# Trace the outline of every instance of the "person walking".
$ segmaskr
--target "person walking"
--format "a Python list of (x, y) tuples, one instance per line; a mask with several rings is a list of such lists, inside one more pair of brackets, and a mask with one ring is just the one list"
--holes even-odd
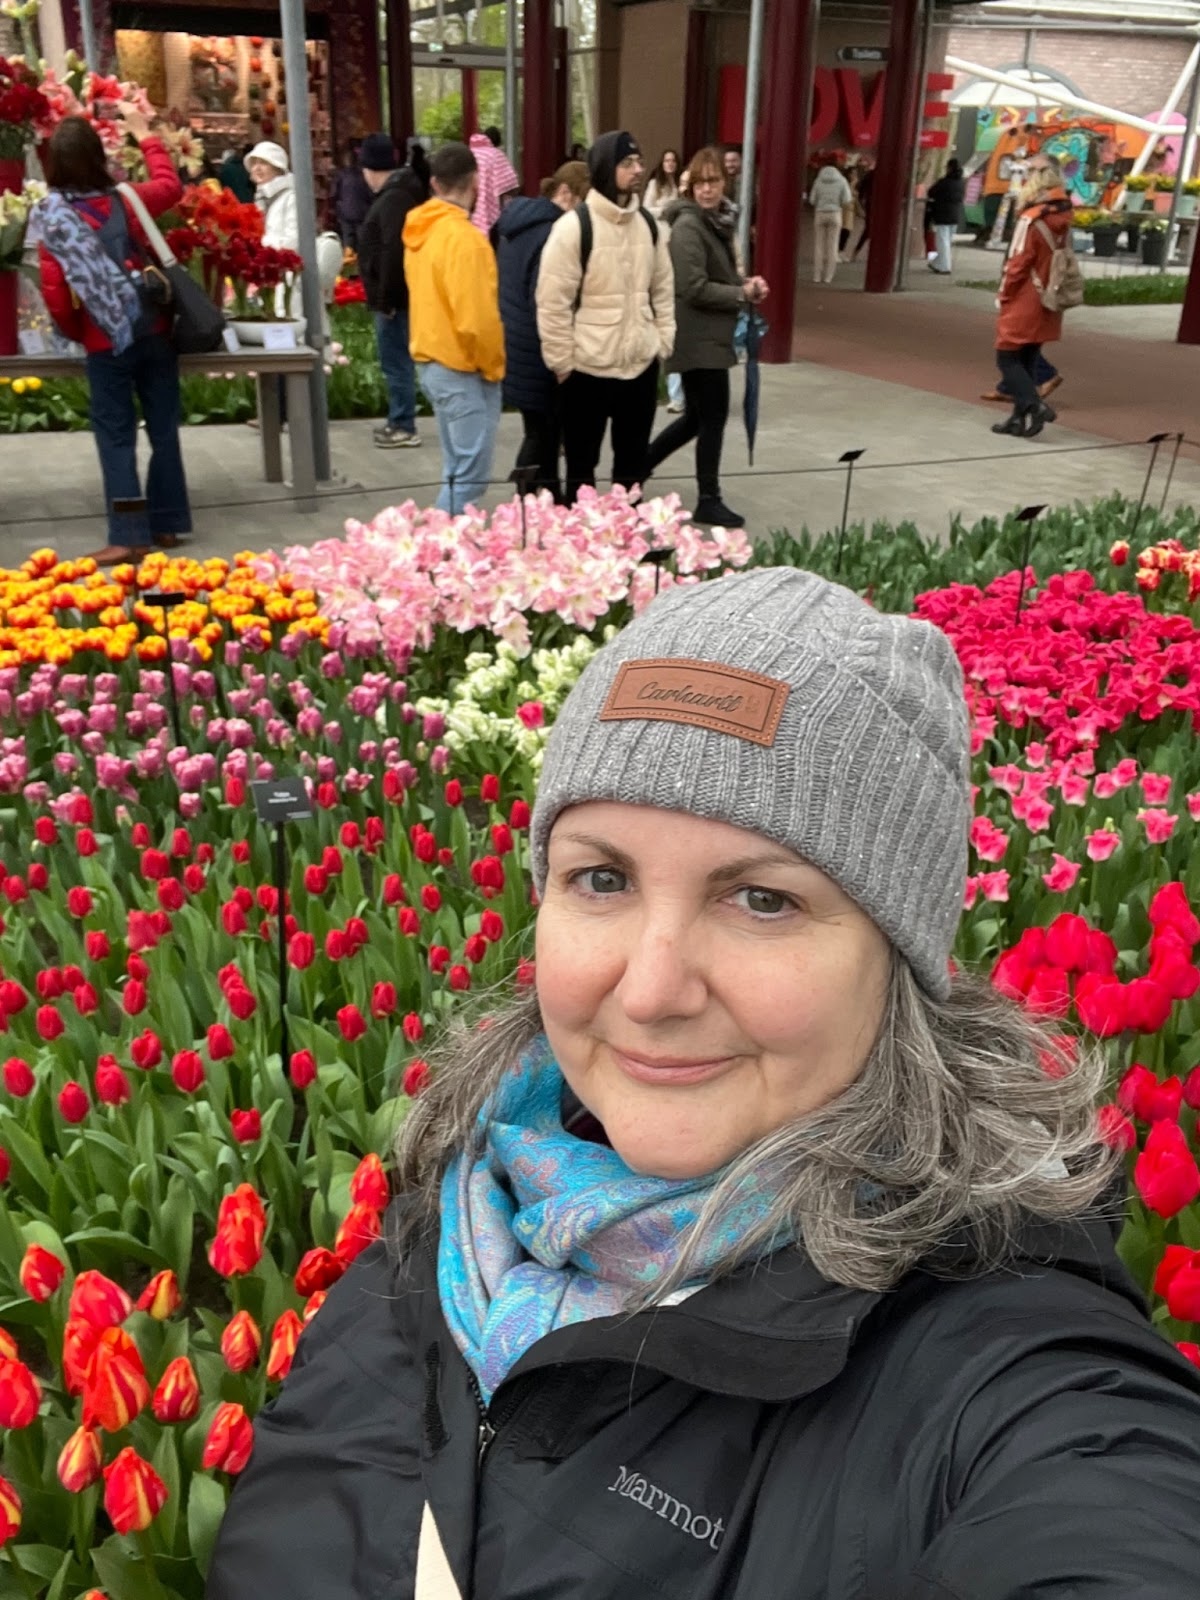
[(851, 261), (856, 261), (864, 247), (869, 241), (871, 225), (871, 207), (874, 177), (874, 167), (864, 160), (855, 189), (855, 197), (859, 214), (862, 219), (862, 229), (856, 242), (851, 257)]
[(662, 154), (658, 163), (651, 173), (645, 188), (642, 201), (644, 208), (657, 220), (661, 219), (667, 207), (679, 197), (679, 178), (680, 166), (678, 152), (668, 148)]
[(374, 431), (374, 444), (380, 448), (409, 448), (421, 445), (416, 419), (416, 373), (409, 345), (409, 299), (404, 262), (403, 227), (410, 212), (428, 199), (428, 188), (411, 166), (399, 167), (391, 135), (376, 132), (365, 139), (362, 148), (363, 176), (374, 198), (359, 235), (359, 271), (374, 320), (377, 348), (388, 396), (388, 414), (385, 423)]
[(930, 187), (926, 199), (926, 219), (934, 234), (935, 249), (928, 257), (929, 269), (941, 275), (951, 274), (953, 262), (953, 244), (963, 220), (966, 185), (959, 160), (951, 158), (943, 175)]
[(1014, 403), (1011, 415), (1004, 421), (993, 425), (992, 432), (1032, 438), (1041, 433), (1046, 422), (1054, 422), (1057, 412), (1040, 397), (1037, 379), (1038, 361), (1044, 344), (1061, 339), (1063, 312), (1046, 307), (1041, 294), (1049, 281), (1054, 251), (1069, 242), (1073, 207), (1064, 187), (1060, 168), (1053, 159), (1039, 152), (1030, 159), (1019, 195), (1020, 212), (999, 288), (996, 344), (998, 368)]
[(508, 157), (499, 145), (499, 129), (490, 129), (485, 132), (472, 134), (469, 140), (469, 147), (476, 160), (478, 172), (478, 195), (471, 221), (488, 238), (505, 205), (519, 190), (519, 179)]
[(409, 212), (403, 228), (404, 268), (409, 294), (410, 346), (422, 386), (434, 409), (442, 450), (442, 481), (436, 508), (456, 515), (480, 501), (489, 483), (505, 368), (504, 337), (498, 309), (496, 261), (491, 246), (470, 220), (477, 200), (478, 172), (474, 153), (462, 143), (447, 143), (435, 151), (429, 162), (432, 198)]
[(642, 483), (656, 406), (659, 365), (671, 352), (675, 335), (673, 273), (665, 234), (638, 202), (644, 168), (638, 143), (626, 130), (604, 133), (589, 150), (590, 190), (582, 207), (556, 221), (543, 251), (536, 296), (538, 327), (544, 361), (563, 386), (563, 435), (567, 467), (566, 501), (573, 505), (582, 486), (593, 486), (606, 429), (612, 422), (613, 482), (629, 491)]
[[(68, 117), (53, 131), (43, 159), (49, 194), (32, 211), (28, 239), (38, 244), (42, 290), (47, 310), (61, 333), (85, 347), (90, 418), (101, 470), (107, 514), (108, 544), (95, 555), (99, 565), (118, 563), (152, 543), (171, 549), (193, 528), (180, 440), (181, 410), (178, 359), (170, 339), (169, 290), (139, 223), (117, 191), (97, 132), (84, 117)], [(151, 216), (161, 215), (177, 204), (183, 189), (163, 141), (151, 134), (148, 119), (128, 104), (120, 112), (124, 132), (140, 146), (149, 178), (132, 186)], [(143, 509), (118, 509), (119, 503), (142, 500), (137, 459), (137, 401), (151, 447)]]
[(363, 153), (366, 141), (352, 140), (345, 147), (343, 165), (337, 169), (334, 175), (331, 197), (336, 229), (346, 248), (358, 251), (360, 230), (373, 201), (373, 192), (366, 175)]
[(814, 237), (813, 282), (828, 284), (834, 282), (839, 253), (839, 237), (842, 226), (843, 209), (853, 201), (853, 194), (845, 175), (835, 165), (826, 164), (819, 171), (808, 196), (814, 212)]
[(528, 486), (535, 491), (548, 490), (559, 504), (563, 498), (559, 466), (561, 446), (561, 388), (543, 358), (538, 332), (535, 293), (543, 250), (552, 228), (564, 212), (572, 211), (585, 199), (589, 186), (588, 166), (580, 162), (567, 162), (542, 184), (539, 197), (513, 199), (499, 217), (497, 260), (500, 310), (505, 342), (504, 402), (521, 411), (524, 433), (513, 476), (528, 468), (534, 470)]
[(702, 148), (689, 163), (693, 198), (676, 201), (664, 215), (670, 227), (669, 249), (674, 273), (676, 336), (669, 367), (680, 374), (685, 400), (684, 416), (664, 429), (649, 446), (648, 467), (651, 472), (677, 450), (694, 439), (698, 498), (693, 516), (695, 523), (740, 528), (745, 519), (723, 503), (720, 482), (720, 462), (730, 400), (729, 371), (736, 363), (733, 341), (738, 314), (743, 306), (758, 306), (769, 290), (761, 277), (743, 278), (738, 269), (734, 247), (737, 212), (724, 196), (725, 178), (718, 148)]
[(1200, 1568), (1200, 1372), (1157, 1326), (1113, 1243), (1125, 1182), (1096, 1110), (1106, 1091), (1104, 1058), (952, 958), (968, 876), (971, 729), (961, 668), (948, 637), (930, 623), (887, 613), (809, 571), (771, 567), (668, 588), (595, 654), (557, 712), (541, 764), (528, 848), (537, 895), (535, 974), (447, 1028), (419, 1096), (402, 1104), (390, 1206), (378, 1238), (335, 1278), (274, 1398), (258, 1413), (207, 1572), (206, 1600), (1166, 1600), (1189, 1600)]

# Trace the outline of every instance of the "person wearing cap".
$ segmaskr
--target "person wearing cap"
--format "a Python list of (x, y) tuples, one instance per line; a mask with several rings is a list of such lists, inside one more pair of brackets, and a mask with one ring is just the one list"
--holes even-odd
[(385, 423), (374, 431), (375, 446), (382, 448), (413, 447), (421, 445), (416, 422), (416, 373), (409, 345), (409, 298), (404, 266), (403, 226), (410, 212), (428, 199), (428, 188), (411, 166), (399, 167), (391, 135), (375, 132), (363, 141), (361, 156), (363, 175), (374, 198), (359, 235), (359, 270), (375, 326), (378, 353), (388, 395), (388, 414)]
[(470, 221), (477, 197), (478, 172), (474, 153), (462, 143), (447, 143), (434, 152), (429, 164), (432, 198), (409, 212), (403, 228), (404, 268), (409, 293), (410, 347), (422, 387), (433, 407), (442, 449), (442, 482), (435, 506), (455, 515), (480, 502), (488, 486), (501, 405), (501, 384), (505, 371), (504, 336), (499, 314), (496, 257), (488, 241)]
[(882, 613), (810, 572), (768, 568), (667, 590), (592, 658), (560, 710), (545, 751), (528, 845), (538, 894), (535, 982), (449, 1032), (398, 1136), (395, 1198), (379, 1240), (343, 1275), (304, 1334), (282, 1392), (257, 1419), (251, 1464), (237, 1482), (208, 1577), (208, 1600), (339, 1597), (614, 1600), (1183, 1600), (1200, 1573), (1200, 1374), (1155, 1328), (1113, 1245), (1115, 1153), (1100, 1141), (1095, 1108), (1105, 1069), (1089, 1051), (1066, 1052), (1038, 1019), (950, 961), (968, 867), (970, 728), (961, 672), (949, 639), (931, 624)]
[[(671, 354), (675, 337), (674, 283), (666, 233), (640, 205), (640, 188), (644, 170), (640, 148), (631, 134), (622, 131), (603, 134), (588, 151), (591, 189), (582, 208), (558, 220), (543, 251), (536, 292), (538, 326), (544, 360), (561, 385), (567, 504), (574, 504), (581, 486), (594, 486), (602, 445), (611, 422), (614, 483), (630, 491), (641, 484), (647, 471), (647, 452), (657, 404), (659, 365)], [(590, 231), (591, 251), (584, 246)]]
[[(282, 146), (272, 141), (261, 141), (252, 148), (245, 158), (245, 166), (255, 186), (255, 200), (264, 217), (263, 246), (299, 251), (299, 222), (294, 177), (291, 173), (288, 155)], [(301, 293), (298, 282), (289, 290), (282, 284), (276, 291), (276, 316), (287, 317), (299, 314)]]

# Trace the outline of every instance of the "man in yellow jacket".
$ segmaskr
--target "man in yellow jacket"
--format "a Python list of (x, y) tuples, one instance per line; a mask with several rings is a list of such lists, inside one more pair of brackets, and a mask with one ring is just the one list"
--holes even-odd
[(410, 303), (410, 347), (421, 385), (433, 406), (442, 446), (443, 479), (436, 506), (455, 515), (480, 501), (488, 484), (501, 405), (501, 383), (505, 370), (504, 335), (499, 313), (496, 262), (490, 243), (469, 220), (477, 197), (478, 177), (475, 157), (466, 145), (452, 142), (439, 148), (429, 160), (433, 198), (410, 212), (403, 228), (404, 260)]

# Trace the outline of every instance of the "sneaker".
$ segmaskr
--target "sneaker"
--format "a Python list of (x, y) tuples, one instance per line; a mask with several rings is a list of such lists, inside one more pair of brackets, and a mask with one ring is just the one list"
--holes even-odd
[(666, 409), (668, 413), (677, 415), (685, 413), (685, 404), (681, 401), (675, 401), (668, 403)]
[(417, 433), (385, 426), (375, 430), (373, 435), (376, 448), (411, 448), (420, 446), (421, 440)]
[(698, 524), (729, 528), (742, 528), (745, 522), (744, 517), (730, 509), (718, 498), (705, 497), (698, 501), (693, 516), (693, 521)]

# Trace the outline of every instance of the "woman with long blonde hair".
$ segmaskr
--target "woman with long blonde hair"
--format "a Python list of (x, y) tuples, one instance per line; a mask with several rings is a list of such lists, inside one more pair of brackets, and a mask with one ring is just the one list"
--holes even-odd
[(992, 432), (1030, 438), (1040, 435), (1045, 424), (1055, 420), (1057, 412), (1039, 396), (1036, 373), (1043, 345), (1061, 338), (1063, 312), (1046, 307), (1043, 297), (1055, 251), (1069, 239), (1073, 208), (1056, 161), (1040, 152), (1030, 158), (1019, 194), (1020, 212), (998, 293), (997, 361), (1006, 389), (1013, 399), (1012, 415), (992, 427)]

